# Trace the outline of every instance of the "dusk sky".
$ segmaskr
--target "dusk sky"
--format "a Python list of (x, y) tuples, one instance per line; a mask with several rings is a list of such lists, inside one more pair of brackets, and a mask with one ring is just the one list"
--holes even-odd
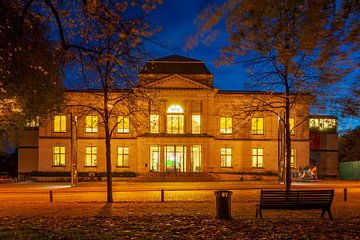
[[(166, 48), (152, 43), (147, 43), (147, 50), (149, 53), (149, 58), (158, 58), (173, 54), (177, 54), (204, 61), (206, 65), (214, 75), (214, 87), (224, 90), (248, 90), (244, 84), (244, 80), (248, 79), (246, 69), (240, 65), (232, 65), (216, 67), (213, 62), (219, 55), (219, 49), (226, 45), (227, 33), (225, 29), (221, 32), (216, 40), (207, 46), (200, 42), (199, 45), (190, 50), (186, 51), (185, 46), (186, 39), (196, 33), (196, 28), (195, 21), (201, 10), (210, 3), (217, 2), (225, 2), (220, 0), (183, 0), (179, 1), (171, 0), (165, 0), (162, 5), (159, 5), (157, 9), (152, 13), (155, 27), (161, 27), (161, 31), (155, 34), (153, 39), (162, 45), (166, 45)], [(339, 118), (339, 129), (342, 130), (354, 128), (360, 124), (360, 119), (355, 117), (349, 117), (345, 118)], [(317, 109), (310, 114), (326, 114), (326, 112), (319, 113)]]

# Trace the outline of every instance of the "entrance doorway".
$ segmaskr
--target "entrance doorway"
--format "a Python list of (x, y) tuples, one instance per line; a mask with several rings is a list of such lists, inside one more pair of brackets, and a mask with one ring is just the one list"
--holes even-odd
[(165, 147), (165, 171), (168, 172), (186, 172), (186, 146), (180, 145), (181, 146), (173, 145), (168, 145), (166, 146)]

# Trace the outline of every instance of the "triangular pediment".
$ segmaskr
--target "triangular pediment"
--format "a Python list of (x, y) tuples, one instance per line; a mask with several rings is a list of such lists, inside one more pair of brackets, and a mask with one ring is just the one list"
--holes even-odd
[(182, 76), (177, 74), (173, 74), (175, 75), (168, 76), (166, 77), (147, 84), (147, 87), (158, 88), (180, 88), (199, 89), (210, 89), (210, 87), (191, 79)]

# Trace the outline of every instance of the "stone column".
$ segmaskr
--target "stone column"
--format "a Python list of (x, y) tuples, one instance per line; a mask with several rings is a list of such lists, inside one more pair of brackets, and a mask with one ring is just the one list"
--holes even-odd
[(160, 145), (160, 156), (159, 160), (160, 166), (160, 172), (165, 172), (165, 168), (164, 164), (165, 158), (165, 147), (164, 145)]
[(185, 107), (184, 112), (185, 110), (184, 117), (185, 118), (184, 121), (185, 128), (184, 130), (185, 134), (191, 134), (191, 114), (192, 116), (191, 107), (191, 102), (189, 101), (185, 101)]

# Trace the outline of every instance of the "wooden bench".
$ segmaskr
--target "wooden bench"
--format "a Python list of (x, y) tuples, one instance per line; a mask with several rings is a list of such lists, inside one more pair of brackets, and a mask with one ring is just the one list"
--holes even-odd
[(292, 190), (288, 192), (284, 190), (261, 190), (260, 201), (258, 204), (255, 204), (256, 208), (256, 217), (260, 216), (262, 220), (262, 209), (285, 209), (289, 210), (293, 209), (295, 210), (318, 209), (322, 209), (321, 217), (324, 217), (325, 212), (327, 212), (329, 216), (330, 221), (334, 221), (331, 212), (331, 204), (333, 200), (334, 193), (334, 189), (330, 190)]

